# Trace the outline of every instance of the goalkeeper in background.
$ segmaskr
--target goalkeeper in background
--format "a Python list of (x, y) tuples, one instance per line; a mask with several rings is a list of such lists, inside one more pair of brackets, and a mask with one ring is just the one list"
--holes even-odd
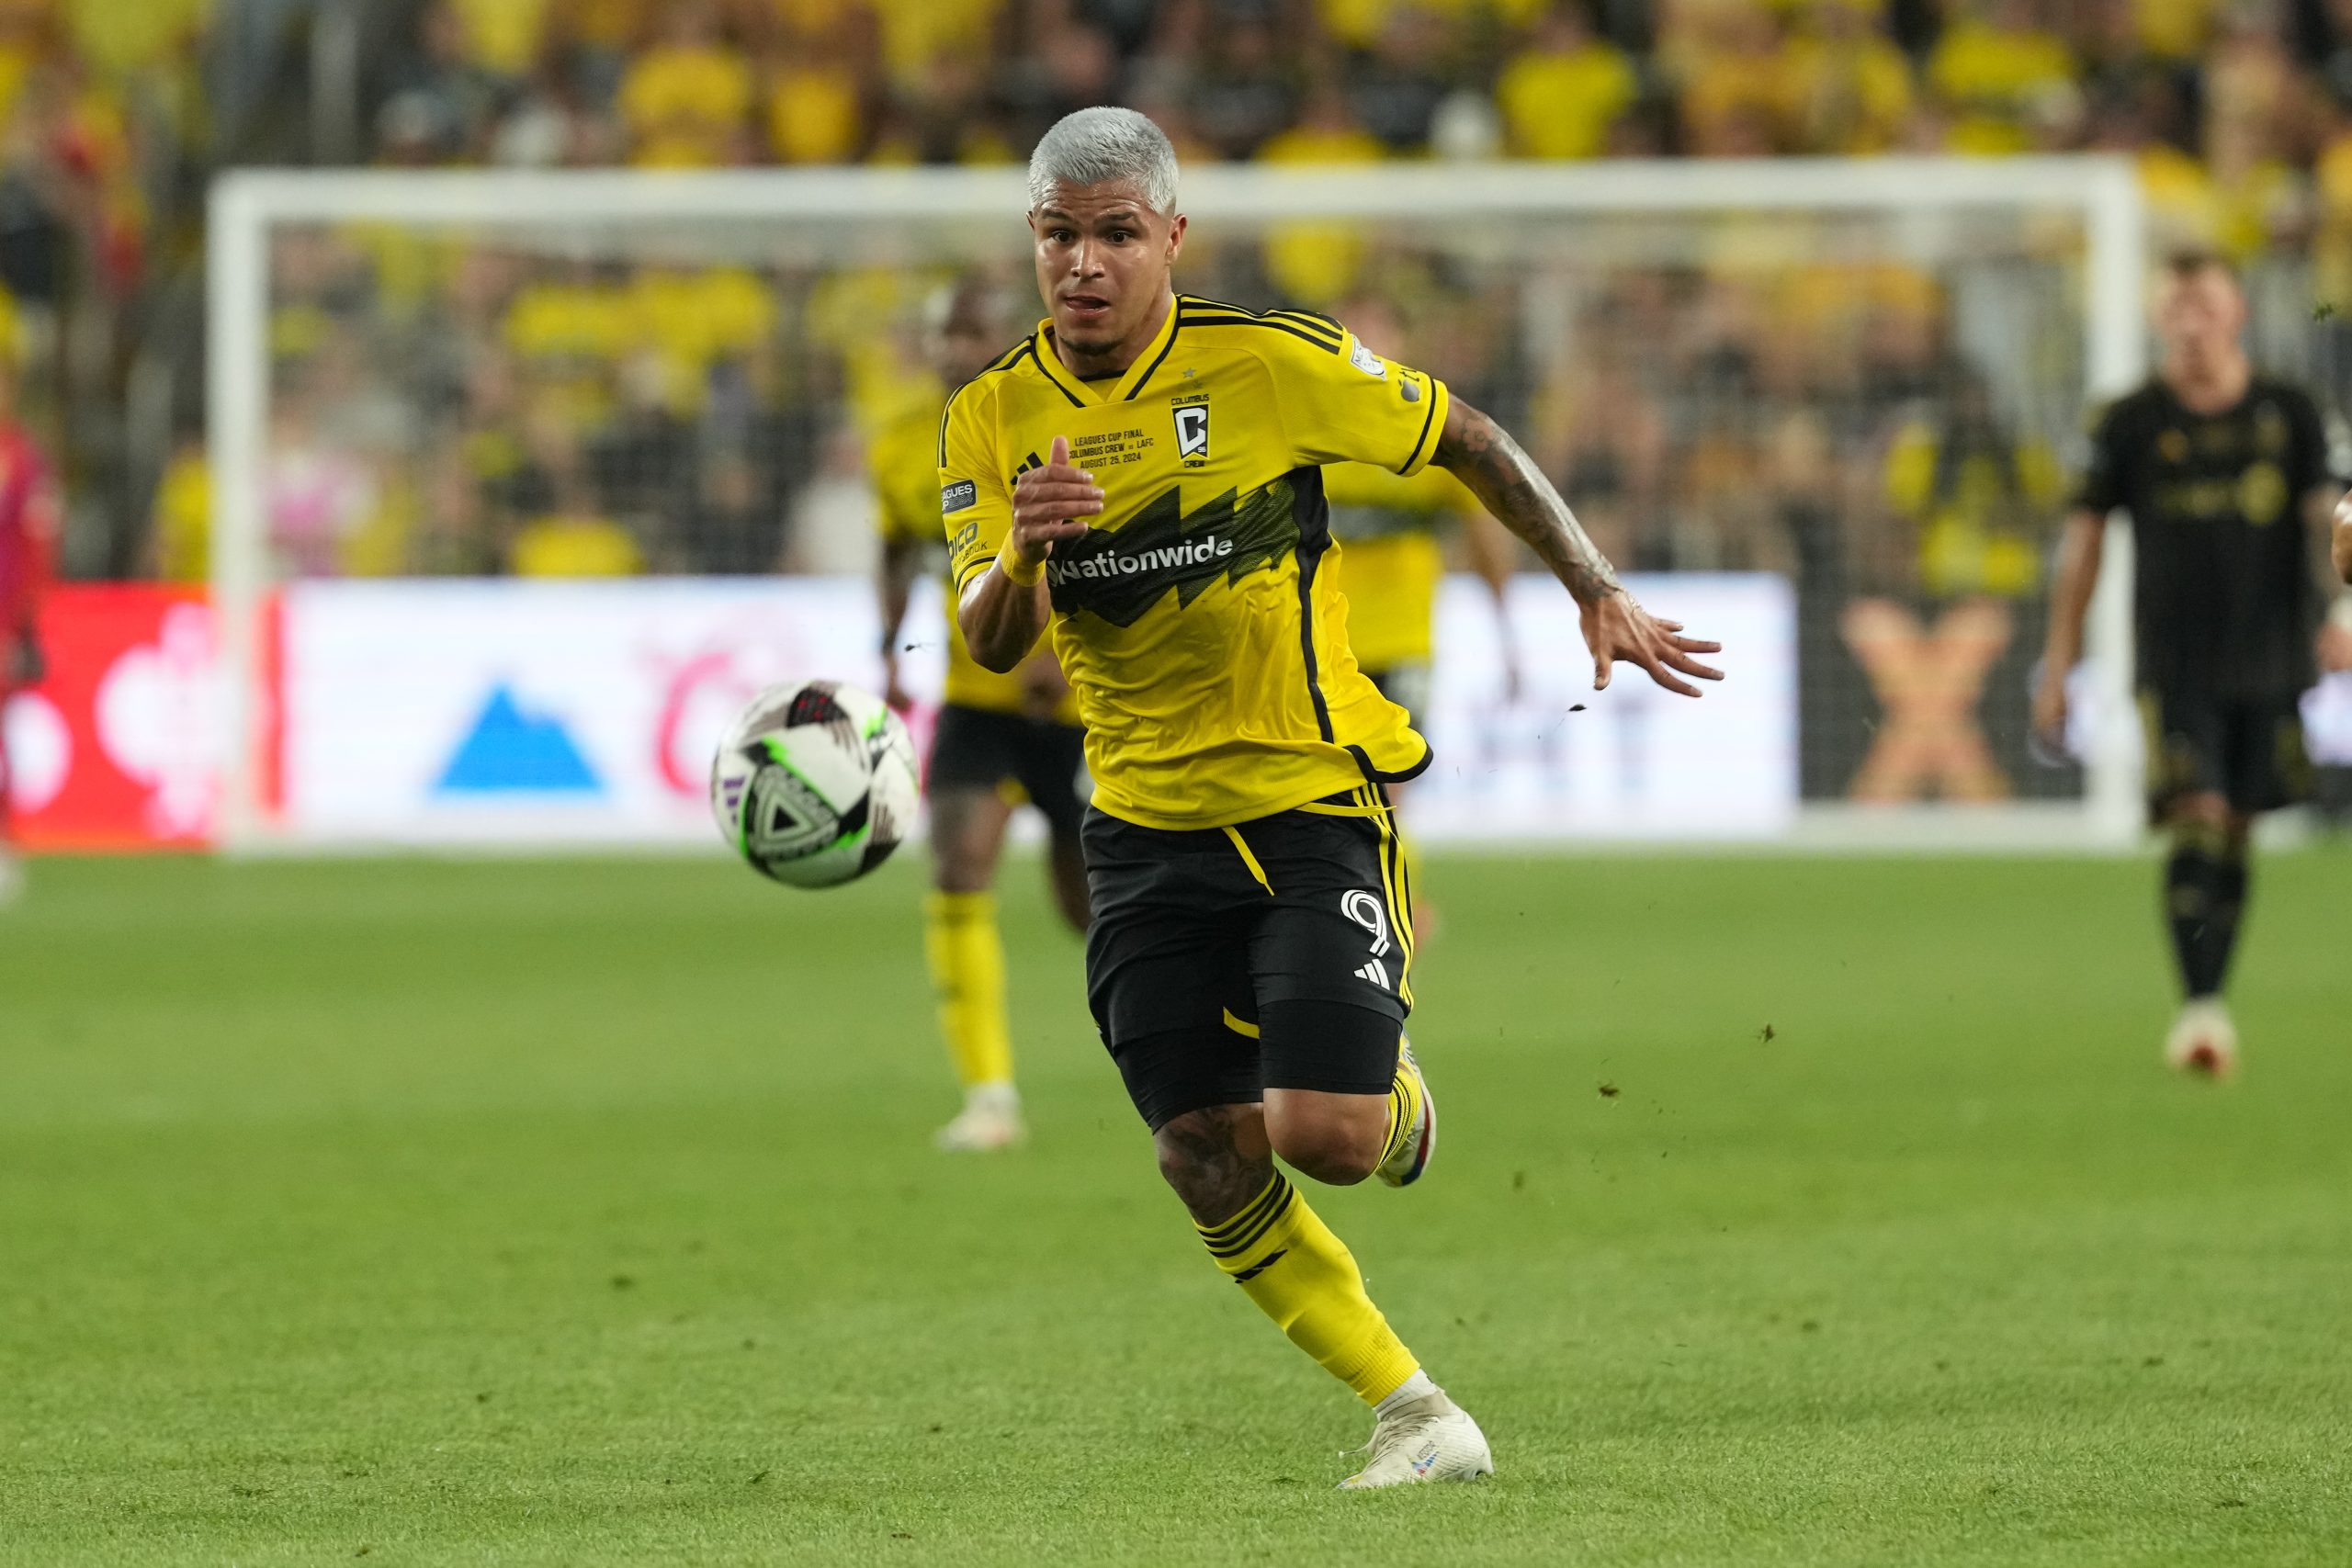
[[(1013, 1074), (1006, 999), (1005, 962), (992, 886), (1010, 817), (1023, 797), (1040, 811), (1051, 828), (1050, 878), (1061, 912), (1079, 931), (1089, 925), (1087, 886), (1078, 836), (1084, 801), (1082, 739), (1073, 697), (1050, 651), (1040, 651), (1010, 674), (989, 672), (972, 660), (954, 617), (952, 591), (944, 626), (948, 671), (927, 768), (933, 889), (926, 900), (926, 949), (941, 1027), (967, 1098), (963, 1109), (936, 1136), (943, 1149), (979, 1151), (1009, 1147), (1025, 1134)], [(902, 626), (915, 579), (941, 551), (936, 455), (940, 412), (933, 406), (887, 426), (872, 445), (868, 460), (883, 544), (878, 580), (888, 701), (899, 709), (910, 705), (898, 671)], [(951, 392), (987, 367), (1011, 336), (1003, 292), (978, 278), (940, 289), (925, 312), (926, 350), (933, 367)]]

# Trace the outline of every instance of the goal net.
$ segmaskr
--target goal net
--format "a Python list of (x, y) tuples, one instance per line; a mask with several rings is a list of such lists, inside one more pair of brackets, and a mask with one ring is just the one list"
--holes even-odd
[[(1632, 679), (1593, 694), (1571, 604), (1527, 560), (1499, 595), (1476, 577), (1449, 505), (1380, 515), (1430, 535), (1445, 563), (1423, 719), (1440, 759), (1407, 807), (1429, 837), (2121, 844), (2133, 837), (2137, 761), (2124, 686), (2129, 618), (2118, 592), (2101, 599), (2070, 759), (2034, 756), (2026, 721), (2065, 480), (2088, 400), (2126, 387), (2143, 368), (2141, 208), (2128, 165), (2098, 158), (1195, 171), (1179, 288), (1256, 308), (1301, 307), (1341, 317), (1378, 351), (1426, 367), (1518, 434), (1653, 607), (1726, 642), (1731, 681), (1699, 705), (1664, 699)], [(934, 415), (944, 391), (924, 362), (924, 306), (943, 284), (978, 270), (1028, 288), (1023, 189), (1015, 171), (849, 171), (694, 174), (243, 173), (215, 191), (210, 238), (214, 587), (234, 731), (222, 823), (231, 844), (697, 840), (709, 739), (750, 689), (791, 674), (880, 681), (871, 470), (895, 431)], [(897, 640), (909, 683), (935, 696), (944, 633), (935, 587), (919, 598)], [(1363, 615), (1397, 598), (1355, 582)], [(1361, 559), (1430, 561), (1424, 544)]]

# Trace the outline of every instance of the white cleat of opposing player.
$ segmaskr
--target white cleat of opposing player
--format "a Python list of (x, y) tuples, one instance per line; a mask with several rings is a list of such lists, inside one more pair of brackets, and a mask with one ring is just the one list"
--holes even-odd
[(947, 1152), (991, 1152), (1010, 1148), (1024, 1141), (1026, 1133), (1017, 1091), (1006, 1084), (983, 1084), (969, 1089), (964, 1110), (934, 1135), (937, 1147)]
[(1398, 1408), (1377, 1421), (1371, 1441), (1362, 1452), (1369, 1456), (1361, 1471), (1339, 1483), (1339, 1489), (1372, 1489), (1433, 1482), (1465, 1482), (1493, 1474), (1491, 1450), (1476, 1421), (1441, 1391)]
[(2186, 1003), (2167, 1039), (2165, 1057), (2169, 1066), (2179, 1070), (2223, 1080), (2235, 1075), (2238, 1064), (2238, 1042), (2234, 1025), (2224, 1005), (2215, 998), (2199, 998)]

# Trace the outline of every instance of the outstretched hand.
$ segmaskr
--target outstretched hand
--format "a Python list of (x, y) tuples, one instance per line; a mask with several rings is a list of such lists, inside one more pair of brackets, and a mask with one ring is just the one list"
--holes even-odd
[(1581, 631), (1594, 660), (1596, 691), (1609, 687), (1615, 663), (1621, 660), (1641, 667), (1659, 687), (1695, 699), (1702, 693), (1679, 675), (1704, 681), (1722, 681), (1723, 671), (1697, 661), (1691, 655), (1720, 653), (1721, 644), (1685, 637), (1682, 624), (1655, 618), (1621, 588), (1580, 606)]
[(1013, 488), (1011, 547), (1022, 560), (1032, 565), (1044, 563), (1057, 541), (1084, 536), (1089, 525), (1085, 519), (1102, 512), (1104, 493), (1094, 482), (1093, 476), (1071, 464), (1068, 438), (1055, 436), (1046, 464), (1020, 474)]

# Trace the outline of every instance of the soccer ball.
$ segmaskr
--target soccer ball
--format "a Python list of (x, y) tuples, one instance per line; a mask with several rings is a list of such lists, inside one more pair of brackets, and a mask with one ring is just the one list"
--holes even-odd
[(853, 880), (885, 862), (911, 829), (920, 799), (913, 744), (905, 725), (880, 698), (862, 690), (826, 680), (775, 685), (760, 694), (727, 730), (714, 758), (710, 802), (722, 836), (753, 868), (776, 881), (805, 887), (831, 886)]

